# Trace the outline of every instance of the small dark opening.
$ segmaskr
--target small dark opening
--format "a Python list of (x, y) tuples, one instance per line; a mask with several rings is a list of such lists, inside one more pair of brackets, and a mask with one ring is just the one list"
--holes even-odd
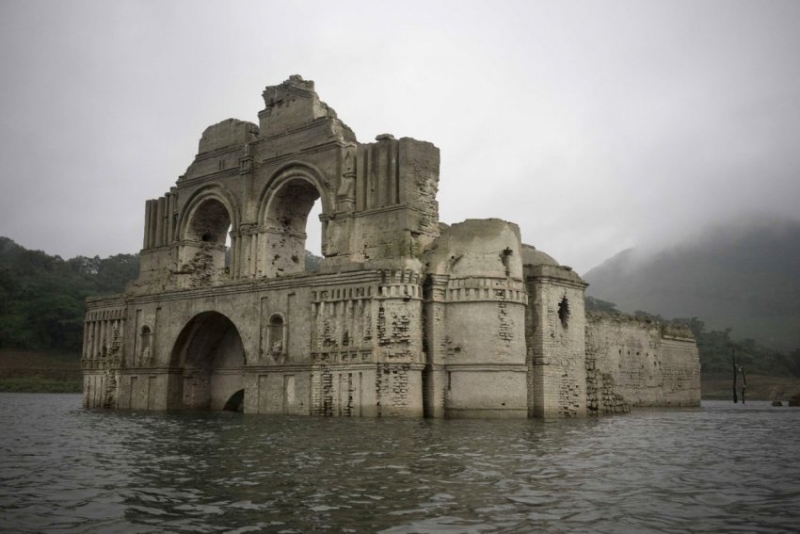
[(506, 276), (510, 276), (510, 258), (513, 254), (513, 252), (510, 248), (506, 248), (501, 252), (500, 257), (502, 263), (505, 269)]
[(211, 233), (209, 232), (207, 232), (203, 234), (201, 238), (203, 242), (209, 242), (213, 240), (213, 237)]
[(244, 392), (243, 389), (234, 393), (229, 399), (226, 403), (223, 409), (226, 411), (243, 412)]
[(562, 325), (565, 329), (568, 325), (568, 323), (570, 312), (568, 300), (565, 295), (565, 297), (563, 297), (558, 306), (558, 315)]

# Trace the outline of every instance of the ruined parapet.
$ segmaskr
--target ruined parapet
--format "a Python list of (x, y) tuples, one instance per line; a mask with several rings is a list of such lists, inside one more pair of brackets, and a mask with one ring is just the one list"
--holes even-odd
[(587, 316), (586, 333), (586, 354), (594, 363), (596, 377), (606, 376), (605, 383), (611, 384), (614, 394), (620, 396), (632, 406), (697, 406), (700, 402), (700, 364), (696, 343), (688, 327), (673, 323), (664, 323), (644, 317), (636, 317), (620, 313), (589, 312)]
[(571, 268), (559, 265), (553, 258), (529, 245), (522, 245), (522, 256), (528, 300), (525, 327), (527, 342), (526, 362), (528, 370), (528, 411), (530, 416), (543, 418), (585, 416), (587, 412), (584, 291), (587, 285)]
[(443, 228), (441, 234), (424, 257), (428, 270), (425, 307), (427, 364), (425, 377), (429, 415), (452, 417), (526, 417), (525, 355), (525, 340), (522, 334), (527, 298), (522, 281), (519, 228), (516, 224), (496, 219), (466, 221)]
[(278, 85), (266, 87), (262, 95), (266, 106), (259, 114), (261, 134), (265, 137), (278, 136), (297, 129), (302, 128), (323, 120), (335, 130), (341, 130), (341, 136), (349, 141), (355, 141), (355, 136), (352, 131), (338, 119), (335, 111), (324, 102), (320, 100), (315, 90), (315, 83), (311, 80), (304, 80), (300, 75), (292, 75), (285, 81)]
[[(419, 256), (438, 235), (438, 207), (439, 151), (432, 143), (382, 134), (373, 143), (361, 144), (331, 108), (318, 98), (313, 82), (294, 75), (283, 83), (264, 90), (265, 109), (259, 113), (260, 126), (231, 118), (209, 127), (203, 132), (194, 161), (165, 196), (146, 202), (145, 227), (139, 279), (131, 285), (131, 291), (140, 294), (218, 286), (250, 279), (267, 279), (304, 274), (307, 224), (321, 224), (323, 261), (319, 270), (327, 272), (365, 268), (420, 268)], [(319, 222), (307, 220), (316, 201), (323, 207)]]

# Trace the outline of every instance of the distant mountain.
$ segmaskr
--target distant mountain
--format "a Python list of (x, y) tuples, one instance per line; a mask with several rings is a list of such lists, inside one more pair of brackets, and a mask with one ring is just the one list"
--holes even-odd
[(736, 339), (750, 338), (768, 347), (787, 352), (800, 347), (800, 221), (769, 221), (711, 230), (691, 240), (655, 253), (647, 253), (634, 249), (625, 250), (586, 273), (584, 279), (591, 284), (586, 295), (616, 303), (619, 309), (630, 313), (640, 310), (658, 314), (668, 318), (698, 317), (713, 329), (732, 329), (731, 336)]

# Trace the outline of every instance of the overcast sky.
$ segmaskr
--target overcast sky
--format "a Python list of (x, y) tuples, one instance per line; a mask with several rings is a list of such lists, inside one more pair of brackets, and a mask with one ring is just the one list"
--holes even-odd
[(753, 1), (509, 2), (393, 2), (19, 1), (0, 1), (0, 233), (24, 246), (67, 257), (137, 252), (142, 245), (144, 201), (164, 194), (191, 162), (204, 127), (230, 117), (255, 122), (264, 105), (261, 91), (296, 74), (315, 81), (318, 93), (365, 143), (384, 132), (431, 141), (441, 149), (440, 214), (443, 223), (495, 216), (519, 223), (524, 240), (583, 273), (626, 247), (668, 243), (708, 225), (769, 213), (797, 218), (800, 198), (800, 2)]

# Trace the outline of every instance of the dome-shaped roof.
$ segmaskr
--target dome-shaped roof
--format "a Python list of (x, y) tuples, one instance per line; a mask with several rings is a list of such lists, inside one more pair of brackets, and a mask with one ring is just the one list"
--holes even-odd
[(524, 244), (522, 246), (522, 255), (523, 265), (537, 266), (542, 265), (559, 266), (559, 263), (549, 255), (541, 251), (530, 245)]

